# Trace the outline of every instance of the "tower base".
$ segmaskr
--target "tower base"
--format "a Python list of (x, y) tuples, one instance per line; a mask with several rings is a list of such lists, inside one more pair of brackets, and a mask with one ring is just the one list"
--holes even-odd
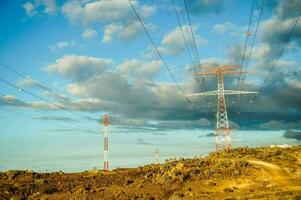
[(216, 151), (221, 151), (225, 149), (229, 151), (231, 150), (231, 145), (230, 132), (230, 128), (225, 128), (227, 129), (217, 129), (216, 132)]

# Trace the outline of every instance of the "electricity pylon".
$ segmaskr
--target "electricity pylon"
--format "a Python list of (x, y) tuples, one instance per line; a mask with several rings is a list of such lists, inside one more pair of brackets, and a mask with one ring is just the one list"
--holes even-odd
[(103, 150), (104, 156), (104, 170), (107, 171), (109, 170), (109, 166), (108, 153), (108, 144), (109, 146), (108, 139), (108, 130), (109, 120), (109, 116), (106, 114), (105, 114), (103, 119), (104, 131), (104, 152)]
[(216, 116), (217, 120), (216, 127), (216, 152), (224, 149), (231, 150), (231, 144), (230, 131), (227, 113), (225, 95), (234, 95), (249, 94), (258, 93), (256, 92), (247, 91), (227, 90), (224, 89), (224, 74), (236, 74), (247, 73), (244, 71), (234, 71), (240, 66), (219, 66), (217, 67), (202, 67), (207, 70), (204, 72), (198, 72), (193, 74), (200, 75), (204, 76), (213, 75), (217, 76), (217, 90), (199, 93), (188, 95), (189, 97), (204, 96), (217, 96), (217, 112)]

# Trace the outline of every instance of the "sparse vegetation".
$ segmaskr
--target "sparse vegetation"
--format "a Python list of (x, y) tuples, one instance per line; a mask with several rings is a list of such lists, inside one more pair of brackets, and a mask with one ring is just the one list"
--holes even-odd
[(131, 169), (117, 169), (110, 172), (106, 172), (98, 170), (93, 170), (80, 173), (38, 173), (27, 171), (9, 171), (0, 173), (0, 199), (23, 199), (27, 198), (38, 199), (66, 199), (66, 197), (76, 199), (259, 199), (298, 199), (301, 195), (301, 146), (287, 148), (241, 148), (235, 149), (230, 152), (225, 151), (211, 154), (204, 158), (200, 158), (175, 160), (171, 160), (163, 164), (149, 165), (142, 167)]

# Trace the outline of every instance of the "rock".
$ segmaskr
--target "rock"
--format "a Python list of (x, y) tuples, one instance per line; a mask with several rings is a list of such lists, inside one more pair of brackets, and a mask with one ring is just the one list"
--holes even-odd
[(226, 187), (226, 189), (225, 187), (223, 191), (226, 192), (233, 192), (233, 189)]
[(135, 182), (133, 181), (135, 180), (128, 179), (125, 184), (125, 185), (129, 185)]

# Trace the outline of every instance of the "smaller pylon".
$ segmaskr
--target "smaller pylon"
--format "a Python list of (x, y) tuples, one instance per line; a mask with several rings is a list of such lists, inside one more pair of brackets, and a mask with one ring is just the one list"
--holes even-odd
[(104, 132), (104, 153), (103, 151), (104, 155), (104, 170), (107, 171), (109, 170), (108, 152), (108, 130), (109, 118), (107, 114), (105, 114), (103, 118)]
[(160, 153), (159, 149), (156, 149), (155, 152), (156, 160), (156, 164), (159, 164), (159, 161)]

